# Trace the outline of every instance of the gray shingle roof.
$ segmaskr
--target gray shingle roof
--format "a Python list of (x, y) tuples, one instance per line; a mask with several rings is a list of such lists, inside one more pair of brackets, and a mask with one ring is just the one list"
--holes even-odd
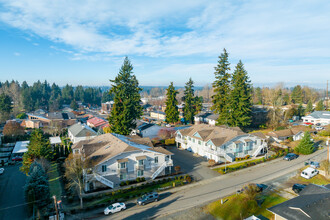
[(330, 205), (330, 189), (323, 186), (320, 186), (311, 184), (307, 186), (302, 190), (299, 196), (292, 199), (269, 208), (267, 209), (283, 218), (296, 220), (325, 219), (330, 219), (330, 213), (329, 209)]
[(307, 117), (309, 116), (315, 118), (319, 118), (330, 119), (330, 112), (328, 111), (314, 111), (314, 112), (307, 116)]
[(95, 131), (86, 125), (84, 124), (78, 123), (69, 127), (68, 129), (74, 137), (82, 137), (91, 136), (95, 136), (98, 134)]

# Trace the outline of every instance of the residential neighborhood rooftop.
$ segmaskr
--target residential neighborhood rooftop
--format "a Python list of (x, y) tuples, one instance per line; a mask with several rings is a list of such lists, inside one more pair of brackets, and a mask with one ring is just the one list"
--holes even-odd
[(98, 164), (103, 162), (117, 155), (125, 152), (140, 151), (151, 151), (160, 153), (168, 155), (172, 155), (172, 153), (161, 147), (154, 147), (151, 142), (150, 138), (139, 138), (135, 137), (133, 138), (111, 133), (100, 135), (92, 139), (84, 141), (79, 142), (73, 145), (71, 149), (80, 149), (85, 158), (92, 159), (93, 163)]

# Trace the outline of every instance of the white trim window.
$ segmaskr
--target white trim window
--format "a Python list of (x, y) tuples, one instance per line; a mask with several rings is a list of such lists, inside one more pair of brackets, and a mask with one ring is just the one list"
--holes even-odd
[(138, 164), (139, 166), (143, 166), (144, 164), (144, 160), (142, 159), (143, 160), (138, 160)]
[(144, 175), (144, 171), (142, 170), (137, 170), (137, 176), (140, 177)]
[(154, 163), (157, 164), (158, 164), (158, 157), (157, 155), (154, 159)]
[(123, 163), (118, 163), (118, 168), (121, 169), (125, 169), (126, 167), (126, 162), (121, 162)]

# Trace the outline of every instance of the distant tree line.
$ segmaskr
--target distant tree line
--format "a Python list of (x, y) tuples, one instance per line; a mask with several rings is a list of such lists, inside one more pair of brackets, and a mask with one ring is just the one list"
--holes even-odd
[[(42, 82), (38, 81), (30, 85), (25, 81), (21, 84), (17, 81), (12, 81), (0, 82), (0, 93), (7, 96), (0, 99), (8, 103), (7, 95), (12, 103), (10, 111), (15, 115), (19, 113), (24, 110), (27, 111), (33, 111), (40, 108), (46, 110), (52, 111), (56, 111), (62, 108), (62, 105), (70, 105), (76, 108), (77, 106), (75, 102), (81, 102), (89, 106), (100, 106), (102, 102), (110, 101), (112, 98), (107, 90), (103, 92), (100, 87), (84, 87), (80, 85), (76, 87), (68, 84), (62, 88), (54, 83), (51, 85), (46, 81)], [(3, 110), (8, 112), (8, 108)]]

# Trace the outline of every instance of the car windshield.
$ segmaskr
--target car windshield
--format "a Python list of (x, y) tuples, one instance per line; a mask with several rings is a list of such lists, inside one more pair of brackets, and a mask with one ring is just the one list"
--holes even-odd
[(147, 195), (144, 195), (140, 198), (143, 199), (147, 198)]
[(108, 205), (108, 209), (112, 209), (113, 207), (111, 204), (109, 207)]

